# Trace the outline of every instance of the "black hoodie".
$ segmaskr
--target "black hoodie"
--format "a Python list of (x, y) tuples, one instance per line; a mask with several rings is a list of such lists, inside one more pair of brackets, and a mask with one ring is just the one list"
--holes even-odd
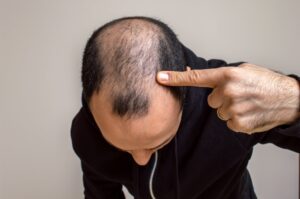
[[(71, 131), (72, 142), (74, 150), (80, 159), (83, 172), (84, 194), (86, 199), (118, 199), (125, 198), (121, 188), (123, 184), (136, 199), (146, 199), (150, 198), (165, 199), (243, 199), (256, 198), (252, 185), (251, 179), (246, 168), (252, 153), (253, 146), (258, 143), (272, 143), (280, 147), (300, 152), (300, 120), (288, 125), (283, 125), (266, 132), (250, 135), (235, 133), (227, 127), (226, 123), (218, 118), (215, 111), (208, 106), (207, 97), (212, 89), (188, 87), (184, 104), (182, 119), (177, 134), (172, 141), (153, 155), (146, 166), (138, 166), (129, 154), (118, 150), (105, 141), (101, 134), (85, 101), (82, 100), (83, 106), (73, 120)], [(192, 69), (199, 69), (214, 68), (227, 65), (223, 60), (211, 60), (207, 61), (198, 57), (188, 49), (184, 47), (184, 52), (187, 63)]]

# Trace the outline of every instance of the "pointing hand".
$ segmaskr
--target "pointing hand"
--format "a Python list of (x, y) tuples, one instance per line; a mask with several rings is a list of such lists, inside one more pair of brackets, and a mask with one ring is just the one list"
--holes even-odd
[(299, 88), (298, 83), (295, 79), (256, 65), (246, 63), (236, 67), (222, 67), (214, 69), (192, 70), (188, 67), (188, 70), (183, 72), (167, 71), (162, 71), (157, 74), (157, 81), (163, 85), (172, 86), (184, 86), (205, 87), (214, 88), (208, 98), (208, 104), (213, 108), (217, 109), (217, 113), (220, 119), (226, 121), (229, 128), (236, 132), (242, 132), (250, 134), (256, 132), (263, 132), (280, 125), (292, 122), (299, 117), (298, 107), (299, 105)]

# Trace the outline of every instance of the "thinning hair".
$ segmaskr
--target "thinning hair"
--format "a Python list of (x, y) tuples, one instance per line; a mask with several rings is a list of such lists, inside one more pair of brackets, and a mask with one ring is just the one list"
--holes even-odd
[[(104, 89), (109, 90), (113, 113), (123, 117), (142, 116), (148, 113), (151, 101), (149, 95), (150, 91), (157, 85), (156, 78), (157, 72), (161, 70), (168, 70), (181, 71), (185, 70), (186, 63), (184, 58), (182, 46), (173, 31), (165, 24), (153, 18), (141, 17), (127, 17), (114, 20), (97, 29), (88, 40), (84, 52), (82, 66), (82, 74), (83, 96), (88, 103), (94, 92), (98, 92)], [(185, 93), (184, 87), (165, 87), (182, 105)]]

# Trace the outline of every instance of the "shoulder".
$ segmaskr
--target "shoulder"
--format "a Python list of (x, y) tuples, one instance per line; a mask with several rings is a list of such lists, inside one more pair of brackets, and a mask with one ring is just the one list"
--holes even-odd
[(99, 158), (99, 155), (105, 155), (105, 154), (115, 150), (111, 145), (106, 142), (102, 135), (100, 130), (97, 125), (92, 115), (86, 107), (82, 107), (79, 111), (75, 116), (72, 122), (71, 129), (71, 135), (72, 145), (75, 152), (81, 160), (88, 161), (92, 161), (95, 157)]
[(71, 139), (73, 148), (75, 152), (80, 158), (83, 157), (86, 151), (92, 143), (90, 142), (93, 141), (93, 137), (96, 138), (97, 130), (92, 124), (87, 115), (83, 107), (82, 107), (72, 120), (71, 129)]
[(90, 112), (83, 107), (79, 111), (74, 118), (72, 122), (71, 131), (71, 135), (72, 145), (75, 152), (82, 162), (91, 169), (96, 172), (101, 174), (109, 179), (113, 177), (118, 178), (115, 174), (122, 172), (129, 169), (131, 165), (131, 157), (127, 153), (119, 151), (107, 142), (103, 137), (100, 130), (96, 124)]

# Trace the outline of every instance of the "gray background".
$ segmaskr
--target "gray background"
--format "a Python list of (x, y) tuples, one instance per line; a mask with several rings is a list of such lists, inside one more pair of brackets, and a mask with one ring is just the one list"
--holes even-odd
[[(80, 166), (79, 161), (72, 151), (69, 133), (71, 120), (80, 107), (80, 72), (82, 52), (86, 41), (94, 29), (114, 18), (130, 15), (144, 15), (158, 18), (167, 23), (174, 29), (182, 42), (192, 49), (200, 56), (207, 58), (222, 58), (228, 61), (247, 61), (288, 73), (300, 74), (299, 62), (300, 30), (300, 1), (294, 0), (263, 0), (193, 1), (156, 0), (148, 1), (134, 0), (122, 1), (110, 0), (70, 1), (62, 0), (58, 1), (34, 0), (21, 1), (11, 0), (0, 0), (0, 7), (0, 154), (0, 199), (76, 199), (83, 198)], [(268, 145), (266, 146), (257, 146), (249, 167), (252, 173), (257, 193), (260, 199), (298, 199), (298, 165), (297, 154)]]

